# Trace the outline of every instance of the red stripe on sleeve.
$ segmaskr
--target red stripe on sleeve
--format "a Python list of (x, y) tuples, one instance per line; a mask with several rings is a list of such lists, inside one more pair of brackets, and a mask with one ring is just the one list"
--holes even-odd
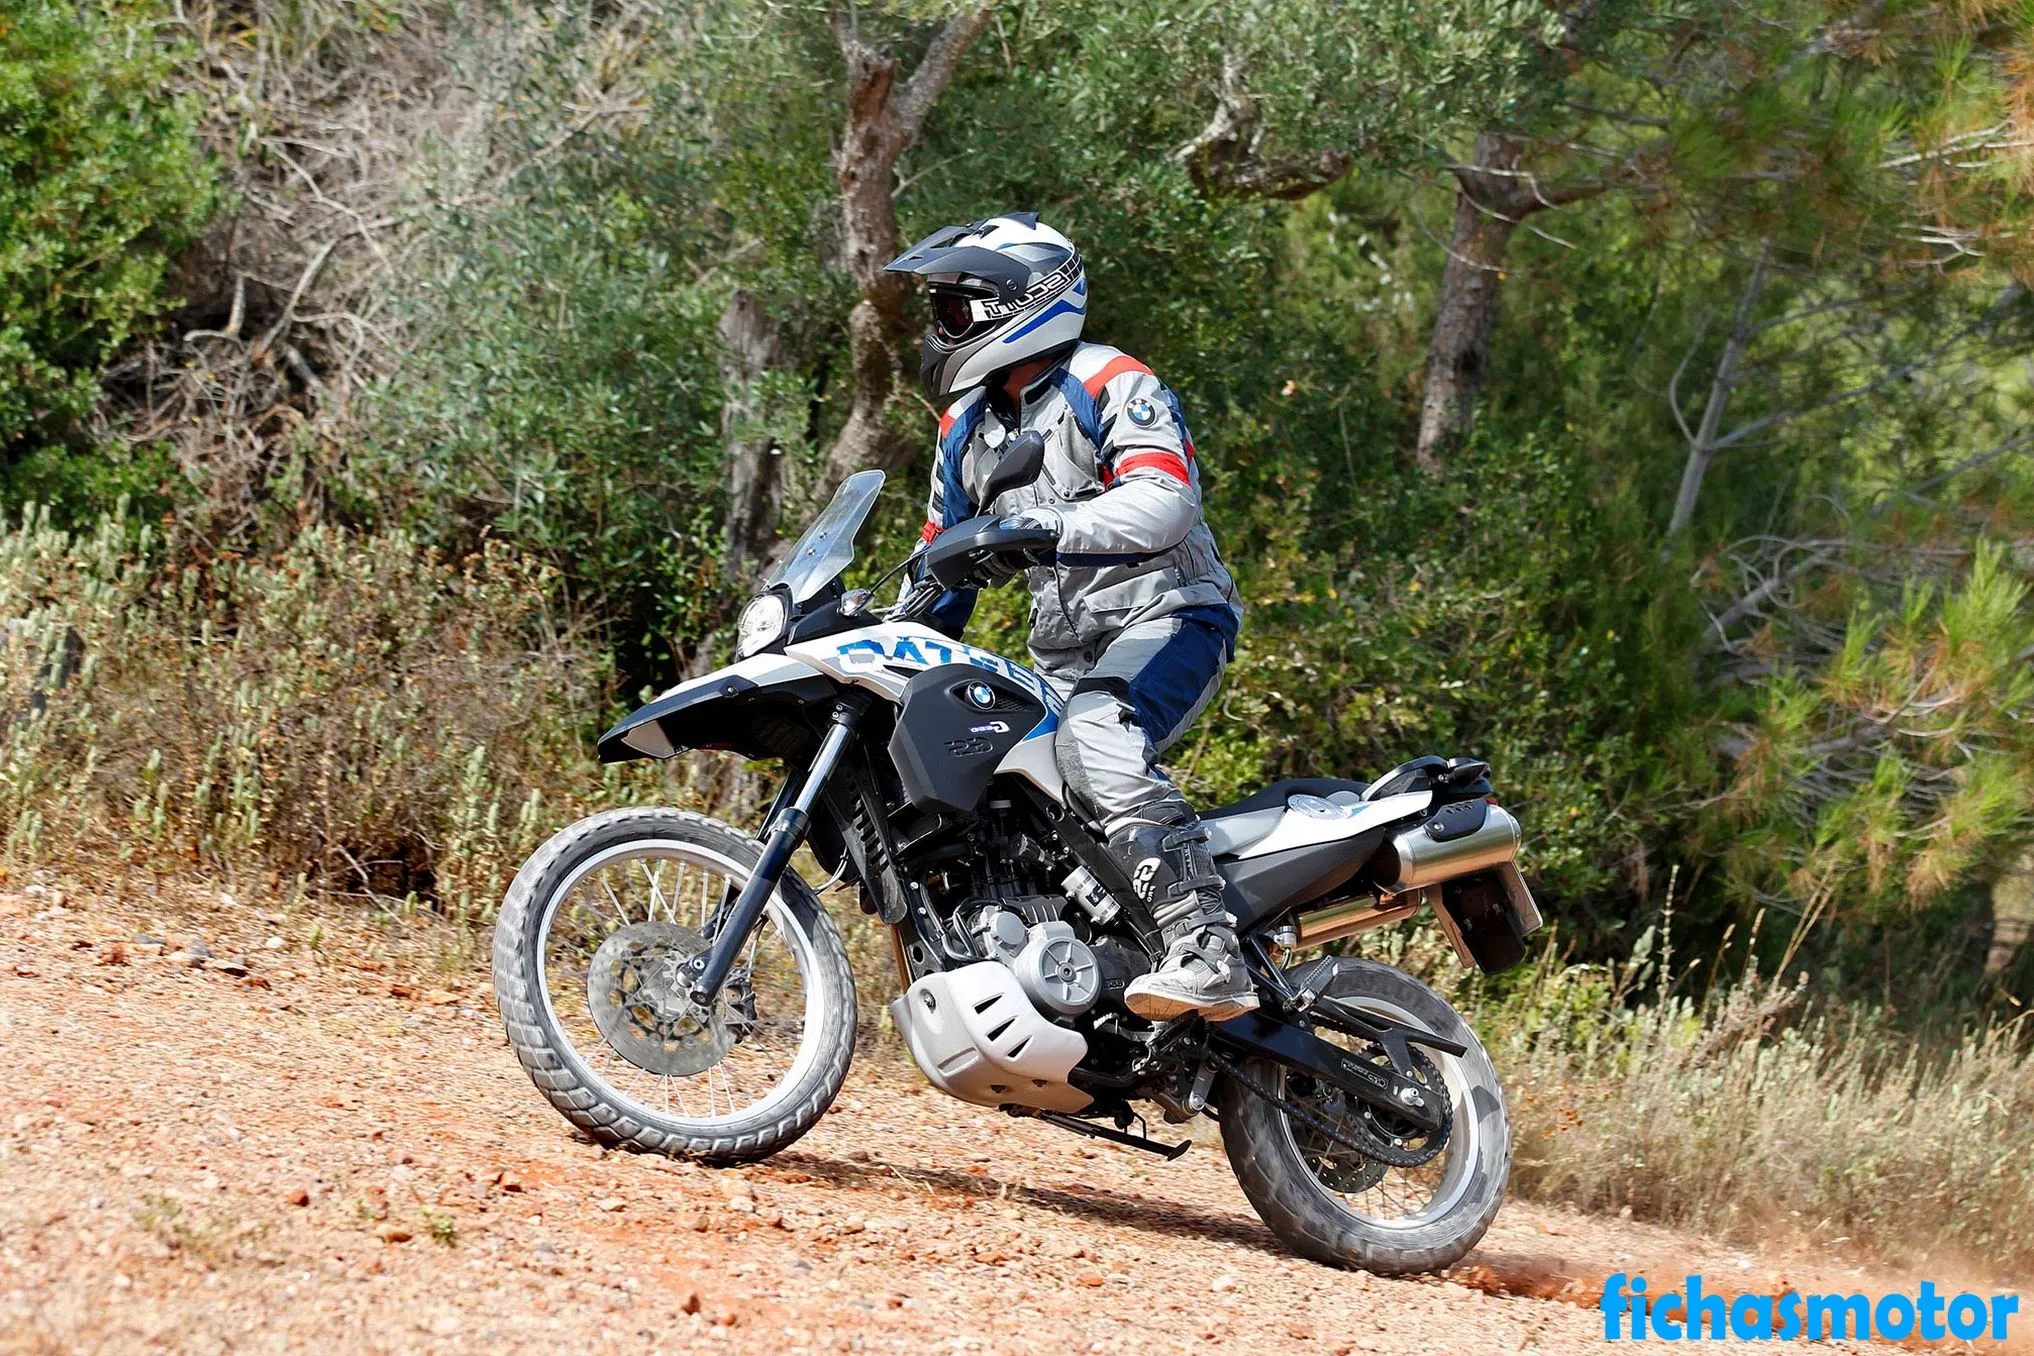
[(928, 519), (924, 524), (921, 533), (921, 540), (925, 543), (929, 544), (943, 531), (942, 527)]
[(1120, 355), (1107, 363), (1100, 371), (1083, 383), (1090, 397), (1099, 398), (1101, 391), (1111, 379), (1128, 372), (1152, 375), (1151, 370), (1139, 361), (1126, 355)]
[(956, 416), (950, 411), (940, 415), (938, 426), (938, 436), (943, 442), (956, 420)]
[(1134, 470), (1149, 467), (1159, 470), (1184, 484), (1191, 484), (1186, 462), (1180, 455), (1169, 451), (1155, 450), (1141, 450), (1127, 457), (1117, 465), (1115, 474), (1119, 477), (1127, 475)]

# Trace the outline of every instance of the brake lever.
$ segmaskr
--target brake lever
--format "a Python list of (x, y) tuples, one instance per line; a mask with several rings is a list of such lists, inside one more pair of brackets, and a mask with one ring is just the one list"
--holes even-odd
[(877, 614), (886, 622), (915, 620), (944, 591), (929, 580), (918, 580), (913, 586), (911, 591), (897, 603)]

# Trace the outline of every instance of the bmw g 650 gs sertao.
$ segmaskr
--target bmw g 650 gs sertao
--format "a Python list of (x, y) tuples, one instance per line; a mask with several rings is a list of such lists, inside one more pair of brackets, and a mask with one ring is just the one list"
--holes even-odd
[[(802, 844), (891, 930), (903, 993), (890, 1004), (895, 1026), (927, 1080), (960, 1099), (1172, 1158), (1185, 1150), (1131, 1131), (1143, 1100), (1172, 1122), (1214, 1116), (1239, 1184), (1270, 1229), (1303, 1256), (1392, 1274), (1444, 1268), (1477, 1242), (1498, 1209), (1510, 1162), (1506, 1105), (1488, 1056), (1466, 1023), (1431, 989), (1398, 969), (1317, 949), (1432, 906), (1463, 962), (1496, 972), (1517, 962), (1540, 917), (1515, 865), (1520, 826), (1493, 798), (1484, 762), (1423, 756), (1373, 781), (1285, 780), (1204, 817), (1262, 1007), (1225, 1023), (1140, 1021), (1121, 1004), (1124, 987), (1163, 954), (1156, 927), (1092, 828), (1068, 802), (1051, 748), (1061, 700), (1026, 666), (943, 636), (920, 621), (943, 590), (1009, 574), (1014, 557), (1050, 545), (1037, 530), (981, 516), (943, 532), (917, 559), (920, 577), (891, 608), (840, 580), (884, 476), (852, 475), (740, 618), (737, 660), (638, 709), (600, 739), (602, 759), (667, 758), (689, 747), (781, 760), (789, 773), (758, 838), (704, 816), (654, 807), (596, 814), (558, 833), (521, 868), (494, 932), (493, 981), (508, 1034), (532, 1080), (567, 1118), (600, 1142), (726, 1164), (775, 1154), (810, 1128), (842, 1087), (856, 1035), (856, 995), (843, 942), (814, 890), (787, 866)], [(1036, 479), (1042, 447), (1033, 434), (1012, 443), (982, 501)]]

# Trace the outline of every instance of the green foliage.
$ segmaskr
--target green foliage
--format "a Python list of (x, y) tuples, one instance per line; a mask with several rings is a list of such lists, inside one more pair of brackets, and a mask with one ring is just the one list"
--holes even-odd
[(219, 201), (213, 174), (196, 141), (197, 99), (164, 91), (181, 51), (161, 49), (145, 9), (118, 3), (78, 5), (68, 0), (17, 0), (0, 19), (0, 457), (77, 439), (76, 425), (92, 409), (107, 361), (174, 303), (163, 291), (169, 261), (199, 233)]
[(1224, 697), (1225, 722), (1207, 724), (1199, 738), (1228, 748), (1232, 780), (1222, 791), (1240, 791), (1268, 771), (1320, 775), (1347, 768), (1372, 775), (1418, 753), (1469, 754), (1490, 760), (1508, 800), (1531, 808), (1531, 866), (1545, 888), (1569, 905), (1615, 888), (1617, 870), (1655, 821), (1645, 797), (1659, 789), (1645, 742), (1644, 694), (1625, 667), (1626, 603), (1602, 595), (1609, 513), (1589, 501), (1590, 484), (1555, 446), (1527, 439), (1520, 445), (1469, 451), (1446, 487), (1402, 476), (1390, 463), (1355, 470), (1352, 501), (1338, 514), (1322, 514), (1304, 485), (1263, 486), (1245, 502), (1281, 504), (1285, 522), (1299, 520), (1355, 546), (1311, 556), (1265, 532), (1279, 569), (1246, 571), (1251, 612), (1242, 658)]
[(1840, 644), (1816, 672), (1783, 672), (1759, 692), (1742, 734), (1745, 746), (1713, 811), (1736, 879), (1748, 892), (1777, 888), (1819, 914), (1840, 900), (1845, 910), (1901, 913), (1925, 905), (2014, 842), (2034, 793), (2034, 743), (2023, 717), (2034, 691), (2034, 612), (2028, 608), (2029, 584), (2012, 569), (2003, 545), (1981, 539), (1949, 589), (1908, 579), (1896, 601), (1879, 604), (1861, 582), (1831, 591), (1821, 610), (1849, 609), (1839, 625)]
[[(825, 135), (808, 125), (802, 145), (760, 109), (721, 118), (725, 105), (776, 99), (766, 38), (603, 30), (593, 9), (565, 8), (532, 29), (526, 61), (502, 93), (494, 153), (502, 186), (483, 193), (436, 193), (428, 277), (404, 299), (419, 340), (410, 358), (376, 392), (368, 445), (354, 462), (349, 497), (362, 513), (396, 519), (441, 540), (471, 544), (484, 529), (548, 560), (570, 585), (575, 605), (608, 622), (632, 654), (660, 656), (715, 629), (731, 602), (719, 578), (723, 465), (715, 325), (737, 282), (766, 290), (776, 311), (815, 303), (795, 290), (813, 275), (797, 245), (823, 178)], [(777, 447), (795, 463), (805, 448), (816, 379), (787, 368), (768, 377), (763, 403)], [(617, 116), (563, 129), (561, 109), (583, 95), (614, 101)], [(628, 44), (638, 68), (634, 107), (608, 85), (617, 42)], [(792, 151), (804, 153), (806, 173), (786, 173)]]
[[(1568, 14), (1508, 0), (1172, 7), (1051, 2), (999, 7), (900, 163), (893, 194), (903, 236), (1006, 208), (1036, 209), (1079, 241), (1092, 279), (1090, 334), (1147, 360), (1180, 396), (1196, 436), (1210, 516), (1251, 611), (1221, 703), (1171, 756), (1194, 798), (1217, 801), (1283, 773), (1369, 774), (1426, 751), (1486, 756), (1527, 828), (1532, 877), (1579, 947), (1608, 956), (1652, 917), (1665, 871), (1679, 866), (1683, 914), (1716, 931), (1759, 902), (1832, 922), (1829, 973), (1862, 964), (1902, 925), (1952, 961), (1984, 954), (1984, 880), (2027, 841), (2026, 584), (2034, 485), (2026, 470), (2028, 302), (2005, 286), (2025, 239), (2025, 16), (2007, 7), (1833, 7), (1781, 0), (1703, 9), (1621, 0)], [(630, 694), (710, 657), (739, 598), (723, 555), (729, 358), (718, 328), (738, 292), (758, 299), (776, 338), (744, 427), (775, 455), (784, 531), (805, 521), (817, 463), (845, 420), (853, 285), (842, 265), (836, 154), (847, 79), (826, 11), (737, 1), (704, 7), (577, 2), (382, 15), (257, 11), (279, 51), (320, 44), (328, 72), (393, 58), (352, 24), (414, 30), (462, 91), (385, 191), (403, 236), (332, 331), (356, 334), (372, 389), (286, 392), (330, 423), (334, 473), (305, 469), (300, 503), (463, 560), (492, 539), (553, 569), (559, 609)], [(1529, 218), (1511, 239), (1474, 434), (1431, 479), (1410, 462), (1459, 162), (1489, 130), (1520, 139), (1535, 177), (1595, 192)], [(1691, 436), (1754, 267), (1763, 270), (1723, 428), (1747, 430), (1714, 459), (1688, 530), (1662, 541)], [(166, 481), (165, 453), (21, 459), (14, 482), (86, 513)], [(945, 9), (912, 3), (855, 7), (851, 21), (909, 74)], [(924, 465), (896, 477), (862, 561), (872, 573), (911, 546)], [(1011, 591), (986, 599), (973, 639), (1020, 651), (1023, 607)], [(431, 775), (483, 789), (494, 774), (467, 749)], [(614, 692), (544, 690), (590, 713)]]
[[(1187, 8), (1159, 0), (1044, 6), (1026, 36), (1059, 57), (1053, 71), (1065, 99), (1065, 130), (1119, 150), (1127, 161), (1165, 155), (1204, 131), (1212, 105), (1225, 102), (1250, 155), (1270, 160), (1357, 153), (1376, 166), (1394, 167), (1445, 154), (1462, 132), (1521, 119), (1559, 94), (1559, 65), (1549, 50), (1560, 41), (1561, 19), (1546, 6), (1513, 0), (1362, 0), (1331, 3), (1258, 0)], [(1219, 174), (1225, 150), (1209, 147), (1210, 168)]]

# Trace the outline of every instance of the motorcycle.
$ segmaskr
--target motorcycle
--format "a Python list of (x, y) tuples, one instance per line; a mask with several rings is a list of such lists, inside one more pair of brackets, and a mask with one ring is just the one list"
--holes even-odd
[[(923, 622), (943, 592), (1003, 576), (1044, 545), (1038, 531), (984, 515), (951, 527), (894, 570), (916, 567), (893, 607), (841, 581), (884, 474), (851, 475), (740, 616), (735, 662), (644, 704), (599, 739), (603, 762), (718, 749), (787, 766), (760, 839), (698, 813), (638, 807), (596, 814), (558, 832), (523, 865), (500, 908), (491, 957), (498, 1007), (523, 1068), (556, 1109), (599, 1143), (729, 1165), (778, 1153), (812, 1127), (842, 1087), (858, 1030), (855, 989), (840, 931), (790, 860), (802, 845), (889, 930), (901, 991), (888, 1010), (923, 1077), (952, 1097), (1173, 1159), (1190, 1146), (1157, 1140), (1132, 1103), (1154, 1103), (1168, 1123), (1214, 1118), (1241, 1189), (1272, 1232), (1301, 1256), (1391, 1274), (1441, 1270), (1480, 1239), (1500, 1205), (1511, 1156), (1505, 1099), (1488, 1055), (1465, 1021), (1433, 989), (1396, 967), (1320, 949), (1432, 908), (1461, 962), (1494, 973), (1517, 963), (1541, 917), (1515, 862), (1521, 827), (1493, 796), (1486, 763), (1466, 758), (1417, 757), (1372, 782), (1322, 778), (1281, 781), (1203, 816), (1260, 1008), (1225, 1022), (1140, 1020), (1122, 1005), (1124, 987), (1163, 955), (1157, 926), (1095, 830), (1068, 800), (1052, 750), (1062, 698), (1028, 667), (941, 634)], [(1027, 434), (1005, 451), (981, 502), (1038, 478), (1043, 442)]]

